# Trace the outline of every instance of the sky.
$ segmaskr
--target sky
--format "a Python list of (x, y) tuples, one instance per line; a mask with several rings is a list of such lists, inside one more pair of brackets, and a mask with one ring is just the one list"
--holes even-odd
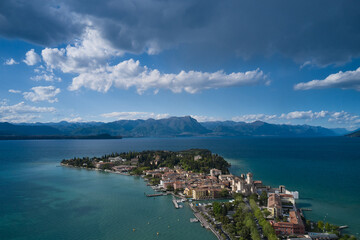
[(101, 1), (89, 0), (1, 0), (0, 5), (0, 121), (16, 123), (31, 122), (56, 122), (63, 121), (76, 122), (99, 121), (107, 122), (123, 119), (158, 119), (173, 116), (191, 116), (200, 121), (222, 121), (227, 120), (251, 122), (256, 120), (280, 124), (304, 124), (336, 128), (358, 129), (360, 125), (360, 1), (354, 0), (283, 0), (279, 1), (257, 0), (230, 0), (224, 1), (202, 0), (105, 0)]

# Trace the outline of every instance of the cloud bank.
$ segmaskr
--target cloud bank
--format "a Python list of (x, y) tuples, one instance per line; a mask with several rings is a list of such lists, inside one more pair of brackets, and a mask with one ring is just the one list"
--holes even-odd
[(123, 53), (113, 48), (108, 41), (104, 40), (96, 29), (88, 28), (85, 33), (79, 41), (73, 45), (69, 45), (64, 48), (45, 48), (41, 54), (48, 70), (59, 70), (65, 73), (70, 73), (78, 75), (73, 78), (72, 82), (68, 89), (72, 91), (78, 90), (84, 87), (93, 90), (101, 92), (107, 92), (112, 87), (123, 89), (135, 88), (140, 95), (150, 88), (156, 92), (160, 89), (165, 89), (170, 90), (175, 93), (185, 92), (192, 93), (196, 93), (203, 90), (239, 86), (246, 86), (264, 84), (269, 84), (269, 80), (266, 75), (260, 69), (244, 72), (235, 72), (228, 74), (223, 71), (212, 72), (190, 71), (182, 71), (176, 74), (170, 73), (162, 73), (156, 69), (151, 69), (146, 66), (142, 66), (139, 61), (131, 59), (123, 61), (115, 65), (111, 65), (106, 62), (114, 56), (119, 56)]
[(338, 112), (334, 111), (327, 111), (323, 110), (318, 112), (314, 112), (310, 110), (308, 111), (295, 111), (287, 113), (269, 115), (267, 114), (253, 114), (237, 116), (232, 118), (233, 121), (253, 122), (254, 121), (276, 122), (280, 122), (284, 120), (304, 120), (307, 122), (318, 120), (323, 120), (334, 123), (341, 124), (345, 124), (351, 126), (360, 124), (360, 116), (358, 115), (343, 111)]
[(168, 118), (170, 115), (166, 113), (164, 114), (158, 114), (151, 112), (113, 112), (109, 113), (105, 113), (100, 115), (105, 118), (110, 118), (118, 120), (132, 120), (143, 119), (145, 120), (150, 118), (157, 119)]
[(56, 109), (52, 107), (37, 107), (25, 104), (26, 103), (22, 102), (12, 105), (8, 105), (8, 104), (4, 102), (0, 104), (0, 122), (17, 122), (15, 123), (24, 122), (29, 122), (35, 119), (36, 119), (40, 118), (42, 113), (53, 113), (57, 110)]
[(340, 1), (336, 0), (298, 1), (279, 0), (273, 1), (231, 0), (224, 2), (212, 0), (185, 0), (181, 1), (167, 0), (162, 1), (152, 0), (115, 1), (105, 0), (100, 5), (97, 1), (81, 0), (45, 0), (21, 1), (3, 0), (0, 4), (0, 35), (7, 38), (16, 38), (50, 47), (68, 43), (85, 32), (87, 27), (91, 26), (99, 30), (100, 34), (119, 51), (138, 54), (146, 52), (150, 54), (156, 54), (167, 49), (180, 47), (189, 54), (193, 56), (207, 56), (211, 59), (215, 59), (219, 54), (225, 56), (231, 55), (247, 59), (261, 55), (269, 56), (279, 54), (292, 59), (302, 64), (306, 62), (319, 65), (348, 62), (353, 58), (360, 56), (360, 17), (358, 13), (360, 2), (356, 0)]
[(360, 91), (360, 67), (354, 71), (349, 71), (343, 72), (341, 71), (337, 73), (329, 75), (329, 76), (322, 80), (314, 80), (297, 84), (294, 87), (295, 90), (300, 90), (321, 89), (332, 88), (349, 89), (353, 89), (359, 91)]

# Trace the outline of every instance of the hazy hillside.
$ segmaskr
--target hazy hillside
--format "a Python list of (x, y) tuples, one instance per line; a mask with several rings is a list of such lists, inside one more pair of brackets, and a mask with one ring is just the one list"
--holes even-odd
[(291, 136), (304, 137), (327, 136), (333, 136), (338, 135), (333, 131), (327, 128), (305, 125), (299, 125), (271, 124), (260, 121), (256, 121), (252, 123), (238, 122), (227, 121), (225, 122), (206, 122), (202, 123), (202, 125), (212, 130), (212, 135), (225, 136)]
[(93, 136), (103, 134), (108, 134), (112, 136), (135, 137), (160, 137), (183, 136), (269, 136), (292, 137), (307, 137), (330, 136), (342, 135), (332, 130), (320, 127), (305, 125), (287, 125), (271, 124), (259, 121), (250, 123), (229, 121), (219, 122), (206, 122), (200, 123), (189, 116), (183, 117), (171, 117), (166, 119), (130, 120), (123, 120), (106, 123), (99, 122), (77, 123), (62, 122), (56, 123), (13, 124), (7, 123), (0, 123), (0, 136), (51, 136), (57, 135), (62, 136)]
[(356, 131), (351, 133), (345, 136), (354, 137), (360, 137), (360, 130), (358, 130)]

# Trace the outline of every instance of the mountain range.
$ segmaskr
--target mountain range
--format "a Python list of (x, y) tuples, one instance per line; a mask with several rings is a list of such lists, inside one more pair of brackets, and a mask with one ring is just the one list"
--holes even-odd
[(256, 137), (261, 136), (292, 137), (309, 137), (332, 136), (343, 135), (349, 133), (346, 129), (329, 129), (317, 126), (301, 125), (273, 124), (260, 121), (256, 121), (251, 123), (228, 121), (200, 122), (189, 116), (183, 117), (173, 117), (157, 120), (153, 119), (141, 120), (121, 120), (107, 123), (101, 122), (81, 122), (73, 123), (69, 122), (47, 123), (29, 123), (15, 124), (4, 122), (0, 124), (0, 136), (4, 137), (9, 136), (28, 136), (24, 139), (28, 139), (31, 136), (41, 136), (47, 138), (43, 136), (94, 136), (107, 134), (112, 136), (133, 137), (162, 137), (185, 136), (252, 136)]
[(360, 137), (360, 129), (359, 129), (355, 131), (346, 135), (346, 136), (351, 137)]

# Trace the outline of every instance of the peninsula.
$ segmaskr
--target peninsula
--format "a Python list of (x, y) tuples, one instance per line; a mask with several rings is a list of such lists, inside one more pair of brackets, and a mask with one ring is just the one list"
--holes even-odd
[[(212, 231), (218, 239), (254, 239), (259, 240), (267, 239), (271, 240), (280, 239), (337, 239), (344, 240), (348, 239), (355, 240), (355, 236), (342, 235), (341, 230), (347, 226), (340, 227), (320, 221), (315, 223), (305, 219), (303, 211), (310, 209), (298, 209), (295, 203), (300, 194), (296, 191), (289, 191), (282, 185), (276, 188), (264, 185), (262, 181), (254, 179), (252, 173), (243, 174), (236, 176), (230, 173), (229, 169), (230, 165), (224, 158), (205, 149), (192, 149), (183, 151), (150, 151), (114, 153), (100, 157), (90, 157), (68, 159), (61, 162), (61, 166), (77, 167), (128, 175), (141, 175), (153, 189), (161, 193), (147, 196), (160, 196), (172, 194), (175, 208), (180, 208), (178, 203), (188, 201), (191, 208), (194, 212), (195, 218), (190, 221), (200, 221), (202, 225)], [(209, 201), (218, 198), (222, 201)], [(205, 203), (199, 200), (209, 200)]]

